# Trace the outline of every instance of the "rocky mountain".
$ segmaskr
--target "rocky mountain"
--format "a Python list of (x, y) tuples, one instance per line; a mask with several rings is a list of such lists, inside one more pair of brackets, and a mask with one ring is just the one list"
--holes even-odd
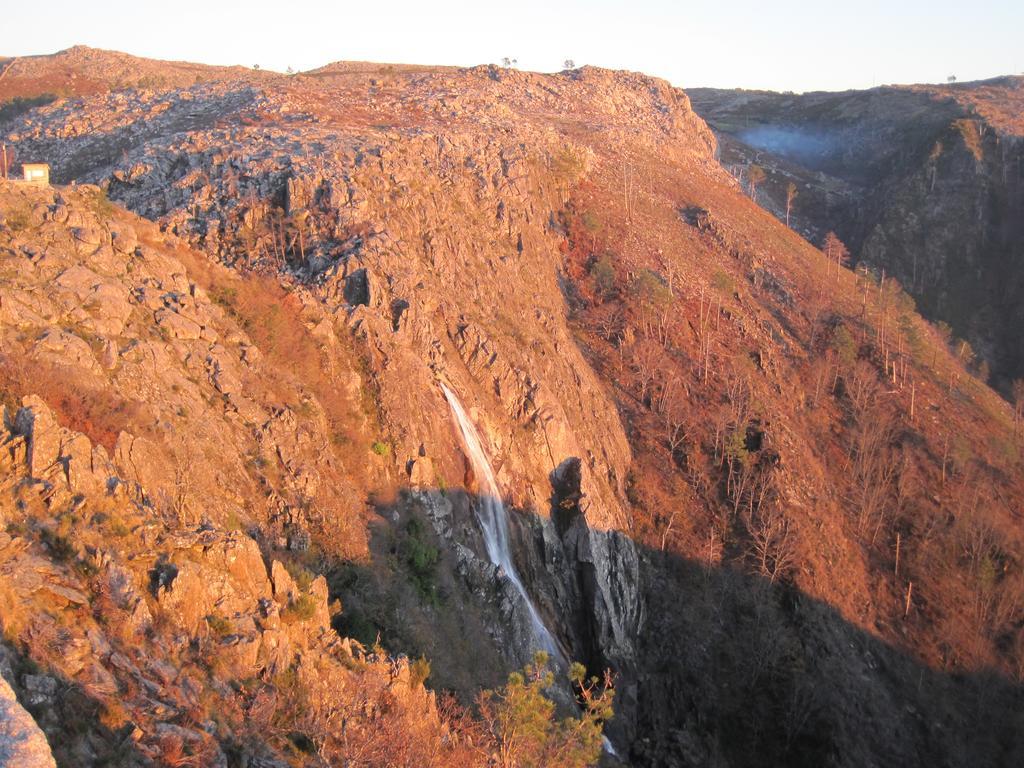
[[(643, 765), (1016, 765), (1021, 757), (1024, 573), (1022, 569), (1020, 416), (973, 374), (894, 282), (840, 268), (756, 206), (716, 159), (717, 141), (682, 91), (644, 75), (587, 68), (549, 76), (487, 66), (464, 70), (343, 63), (292, 76), (161, 64), (78, 48), (10, 66), (0, 81), (0, 99), (22, 99), (0, 125), (21, 161), (49, 161), (55, 187), (0, 186), (0, 389), (5, 405), (0, 566), (6, 679), (48, 738), (58, 765), (488, 765), (516, 759), (477, 694), (529, 662), (546, 634), (559, 679), (570, 659), (616, 678), (604, 762)], [(80, 56), (92, 72), (167, 73), (158, 83), (98, 77), (92, 87), (36, 103), (39, 73), (76, 65)], [(580, 711), (580, 689), (558, 683), (548, 692), (563, 714)]]
[(887, 87), (839, 93), (784, 94), (706, 89), (690, 91), (697, 110), (723, 138), (723, 161), (740, 174), (752, 163), (769, 169), (769, 178), (758, 193), (760, 203), (785, 219), (787, 185), (794, 182), (798, 190), (791, 223), (817, 243), (831, 229), (845, 238), (857, 261), (898, 279), (928, 317), (948, 323), (990, 366), (994, 384), (1009, 394), (1011, 381), (1024, 376), (1024, 353), (1017, 330), (1024, 316), (1020, 300), (1024, 201), (1021, 172), (1024, 135), (1024, 77), (1007, 77), (986, 81), (938, 86)]
[(146, 88), (185, 87), (209, 80), (236, 80), (260, 82), (274, 75), (241, 67), (217, 67), (190, 63), (149, 60), (121, 53), (94, 49), (84, 46), (76, 46), (52, 55), (0, 57), (0, 81), (6, 98), (35, 98), (46, 96), (53, 98), (87, 95), (128, 88)]

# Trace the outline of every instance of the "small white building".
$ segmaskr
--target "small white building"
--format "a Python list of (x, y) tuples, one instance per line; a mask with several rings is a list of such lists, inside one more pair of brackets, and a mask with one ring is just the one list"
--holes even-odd
[(23, 179), (26, 182), (40, 184), (49, 184), (49, 165), (45, 163), (22, 163)]

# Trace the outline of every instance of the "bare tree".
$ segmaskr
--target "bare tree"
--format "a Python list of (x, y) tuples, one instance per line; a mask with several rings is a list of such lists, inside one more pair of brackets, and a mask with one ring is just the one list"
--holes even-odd
[(635, 188), (635, 175), (633, 166), (627, 163), (624, 158), (622, 171), (623, 181), (623, 193), (626, 218), (627, 224), (631, 224), (636, 195)]
[(766, 173), (762, 167), (756, 164), (751, 164), (748, 169), (748, 185), (750, 197), (756, 201), (756, 191), (758, 186), (766, 180)]
[(842, 265), (846, 263), (850, 255), (848, 249), (835, 233), (830, 231), (826, 235), (823, 243), (822, 250), (831, 265), (833, 261), (836, 265), (836, 279), (838, 281)]
[(751, 492), (758, 473), (757, 457), (750, 452), (746, 445), (746, 430), (742, 428), (735, 428), (725, 436), (723, 451), (723, 462), (726, 484), (725, 493), (732, 506), (732, 513), (735, 518), (744, 506), (753, 506), (755, 502)]
[(576, 66), (574, 60), (568, 57), (563, 63), (563, 68), (566, 70), (573, 70)]
[(664, 409), (664, 432), (667, 446), (675, 463), (680, 467), (684, 463), (685, 455), (683, 448), (689, 431), (687, 414), (680, 400), (671, 400)]
[(664, 355), (662, 348), (655, 341), (644, 338), (635, 344), (631, 352), (630, 362), (636, 376), (639, 390), (639, 398), (646, 406), (651, 407), (651, 391)]
[(299, 256), (301, 265), (306, 266), (305, 240), (309, 226), (310, 218), (309, 212), (305, 210), (301, 210), (293, 213), (287, 221), (288, 231), (291, 236), (290, 248), (294, 257), (296, 245), (298, 248)]
[(712, 345), (718, 325), (718, 319), (721, 313), (721, 298), (717, 298), (717, 306), (711, 295), (705, 297), (705, 289), (702, 285), (699, 296), (699, 322), (697, 330), (700, 352), (701, 379), (706, 383), (708, 378), (711, 360)]
[(880, 389), (877, 372), (871, 364), (865, 360), (856, 360), (848, 374), (844, 376), (845, 390), (846, 395), (850, 402), (855, 419), (860, 417), (867, 412), (879, 395)]
[(169, 513), (173, 515), (179, 526), (185, 527), (193, 523), (189, 514), (195, 483), (195, 458), (192, 452), (184, 449), (176, 458), (174, 470), (173, 486), (169, 489), (165, 488), (162, 492), (163, 503)]
[[(780, 505), (775, 498), (758, 504), (753, 510), (748, 510), (743, 521), (751, 541), (750, 555), (759, 573), (773, 582), (787, 574), (794, 566), (796, 559), (796, 540), (787, 517), (783, 513)], [(771, 482), (772, 473), (767, 473), (759, 480), (758, 485), (764, 488)]]
[(894, 456), (893, 444), (896, 432), (895, 420), (891, 407), (882, 399), (883, 393), (874, 369), (866, 362), (860, 361), (854, 367), (847, 381), (847, 393), (850, 401), (853, 420), (850, 445), (849, 499), (853, 508), (856, 531), (874, 542), (887, 520), (896, 478), (897, 463)]
[(728, 404), (730, 421), (736, 428), (745, 427), (750, 417), (754, 395), (751, 385), (751, 380), (754, 374), (753, 365), (746, 355), (738, 355), (733, 357), (725, 372), (725, 393)]
[(675, 524), (681, 509), (678, 503), (671, 504), (671, 510), (665, 519), (665, 523), (662, 529), (660, 548), (662, 552), (666, 552), (668, 542), (675, 528)]
[(810, 324), (809, 345), (813, 351), (826, 314), (829, 309), (828, 299), (820, 282), (814, 286), (805, 301), (806, 311)]
[(625, 321), (621, 306), (617, 304), (604, 304), (593, 311), (592, 323), (595, 330), (603, 339), (612, 344), (618, 344), (621, 340)]
[(655, 404), (655, 411), (663, 415), (671, 403), (678, 402), (678, 397), (680, 390), (686, 388), (688, 394), (688, 389), (679, 375), (675, 367), (666, 359), (657, 370), (657, 381), (658, 395)]
[(787, 184), (786, 197), (786, 223), (787, 227), (790, 226), (790, 219), (793, 202), (798, 195), (798, 190), (796, 186), (792, 181)]

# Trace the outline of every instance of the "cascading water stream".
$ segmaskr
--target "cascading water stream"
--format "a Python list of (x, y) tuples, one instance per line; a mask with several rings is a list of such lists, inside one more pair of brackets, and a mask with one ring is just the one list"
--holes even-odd
[(478, 502), (475, 506), (490, 562), (500, 568), (509, 582), (520, 596), (528, 612), (534, 636), (541, 649), (547, 652), (557, 661), (565, 662), (564, 656), (542, 620), (524, 587), (516, 569), (510, 551), (508, 518), (494, 474), (480, 441), (477, 431), (455, 395), (444, 383), (440, 384), (457, 424), (475, 476), (479, 484)]
[[(509, 530), (507, 512), (502, 501), (493, 470), (483, 449), (476, 429), (453, 392), (442, 382), (440, 384), (460, 432), (474, 475), (479, 483), (478, 502), (476, 506), (477, 515), (483, 534), (488, 556), (491, 562), (501, 568), (505, 576), (519, 594), (529, 614), (534, 636), (541, 649), (549, 653), (556, 664), (567, 666), (566, 658), (543, 622), (525, 589), (514, 566), (509, 545)], [(619, 756), (608, 737), (602, 737), (604, 750), (614, 756)]]

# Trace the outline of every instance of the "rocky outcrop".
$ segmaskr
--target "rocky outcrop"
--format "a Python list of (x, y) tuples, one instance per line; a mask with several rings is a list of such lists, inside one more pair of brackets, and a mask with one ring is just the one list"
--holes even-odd
[[(212, 703), (229, 710), (242, 706), (253, 717), (283, 717), (281, 696), (301, 700), (328, 719), (344, 711), (350, 738), (373, 741), (381, 724), (407, 712), (411, 722), (401, 730), (411, 737), (440, 727), (433, 699), (410, 674), (408, 660), (384, 658), (333, 632), (326, 580), (297, 569), (298, 580), (276, 558), (267, 563), (257, 541), (245, 533), (165, 524), (156, 511), (130, 494), (108, 492), (125, 485), (108, 462), (88, 482), (39, 471), (41, 457), (75, 458), (67, 447), (88, 439), (56, 424), (52, 413), (38, 397), (27, 397), (0, 440), (0, 519), (14, 535), (0, 532), (0, 591), (5, 639), (27, 649), (33, 666), (16, 672), (5, 647), (1, 669), (15, 683), (28, 710), (40, 718), (41, 731), (17, 702), (9, 684), (0, 680), (0, 764), (20, 767), (56, 765), (43, 732), (57, 745), (60, 763), (85, 766), (106, 764), (145, 765), (177, 753), (214, 767), (228, 765), (220, 740), (232, 738), (211, 720), (190, 719)], [(282, 747), (265, 735), (246, 738), (247, 764), (273, 765)], [(97, 510), (88, 526), (68, 522), (53, 528), (52, 515), (68, 508), (83, 511)], [(234, 692), (227, 682), (268, 680), (254, 699)], [(94, 719), (98, 710), (129, 724), (111, 733)], [(58, 493), (61, 482), (69, 484), (68, 493)], [(139, 499), (151, 495), (142, 486)]]
[(12, 689), (5, 679), (0, 679), (0, 764), (6, 768), (55, 768), (56, 764), (46, 738), (30, 715), (18, 702)]
[[(591, 522), (608, 528), (627, 524), (621, 509), (622, 483), (631, 457), (620, 424), (568, 331), (559, 276), (561, 234), (553, 224), (567, 189), (594, 165), (589, 147), (550, 130), (545, 121), (554, 112), (643, 144), (710, 162), (715, 142), (681, 91), (644, 76), (587, 68), (555, 78), (493, 68), (414, 75), (402, 101), (380, 93), (384, 116), (360, 133), (336, 121), (311, 118), (329, 98), (348, 98), (376, 85), (344, 70), (327, 69), (317, 75), (324, 92), (301, 79), (269, 81), (261, 88), (223, 81), (153, 94), (98, 96), (73, 105), (51, 105), (47, 117), (12, 128), (19, 142), (48, 157), (60, 175), (102, 183), (111, 196), (227, 262), (282, 262), (315, 284), (318, 297), (336, 316), (345, 313), (372, 351), (371, 360), (401, 465), (414, 460), (424, 445), (430, 455), (448, 458), (437, 471), (452, 473), (451, 437), (433, 380), (442, 373), (467, 397), (479, 390), (481, 408), (505, 410), (492, 425), (503, 471), (522, 504), (546, 511), (547, 477), (558, 455), (581, 455)], [(206, 340), (208, 328), (177, 306), (155, 309), (161, 331), (181, 343)], [(130, 148), (114, 166), (101, 161), (102, 148), (113, 142)], [(525, 430), (521, 445), (505, 446), (505, 422)], [(328, 144), (333, 151), (313, 166), (307, 160)], [(250, 114), (269, 118), (265, 126), (248, 126)], [(241, 243), (239, 226), (253, 233), (253, 242)], [(218, 126), (203, 124), (210, 110), (217, 111)], [(434, 94), (456, 92), (460, 96), (440, 103)], [(60, 118), (66, 125), (52, 133), (47, 126)], [(490, 109), (499, 92), (504, 111)], [(103, 131), (89, 130), (102, 115)]]
[(19, 96), (37, 97), (41, 94), (50, 94), (50, 101), (54, 100), (53, 93), (59, 92), (67, 96), (77, 96), (118, 91), (113, 97), (124, 99), (126, 89), (150, 90), (158, 88), (191, 86), (200, 81), (223, 79), (260, 81), (283, 76), (242, 67), (214, 67), (183, 62), (159, 61), (144, 59), (122, 53), (77, 45), (50, 55), (17, 56), (6, 62), (0, 80), (0, 97), (4, 100)]
[[(9, 228), (0, 233), (0, 252), (9, 275), (0, 291), (0, 327), (16, 390), (29, 391), (30, 380), (42, 379), (41, 397), (61, 411), (62, 422), (77, 425), (78, 437), (58, 427), (37, 397), (23, 416), (9, 415), (28, 438), (32, 472), (69, 495), (92, 490), (118, 477), (120, 491), (197, 523), (202, 498), (206, 509), (236, 520), (246, 505), (259, 517), (280, 519), (281, 528), (328, 520), (319, 505), (351, 510), (355, 503), (331, 442), (343, 428), (351, 441), (361, 441), (366, 418), (340, 419), (345, 404), (359, 399), (359, 378), (329, 318), (314, 304), (289, 303), (283, 318), (278, 286), (240, 287), (230, 274), (195, 261), (196, 254), (176, 249), (153, 227), (118, 215), (92, 187), (24, 190), (11, 185), (0, 190), (11, 210), (24, 206), (41, 212), (30, 245)], [(299, 395), (296, 374), (279, 361), (286, 354), (317, 370), (314, 393), (307, 378)], [(263, 356), (245, 324), (261, 333), (288, 333), (288, 340)], [(256, 378), (272, 384), (284, 399), (271, 405), (251, 385)], [(83, 252), (79, 247), (83, 230), (100, 245)], [(304, 499), (303, 521), (295, 518), (295, 499)], [(38, 429), (17, 419), (43, 419)], [(350, 542), (358, 549), (362, 536), (353, 530)], [(315, 360), (323, 354), (333, 360), (324, 368)]]
[(608, 731), (621, 743), (630, 743), (636, 737), (636, 674), (638, 666), (638, 641), (644, 629), (646, 607), (638, 551), (633, 541), (618, 531), (599, 531), (589, 526), (583, 507), (587, 502), (581, 486), (580, 459), (570, 456), (551, 473), (552, 495), (551, 520), (564, 555), (558, 571), (566, 596), (560, 608), (570, 620), (575, 656), (594, 670), (613, 669), (618, 676), (617, 695), (621, 715), (614, 720)]

